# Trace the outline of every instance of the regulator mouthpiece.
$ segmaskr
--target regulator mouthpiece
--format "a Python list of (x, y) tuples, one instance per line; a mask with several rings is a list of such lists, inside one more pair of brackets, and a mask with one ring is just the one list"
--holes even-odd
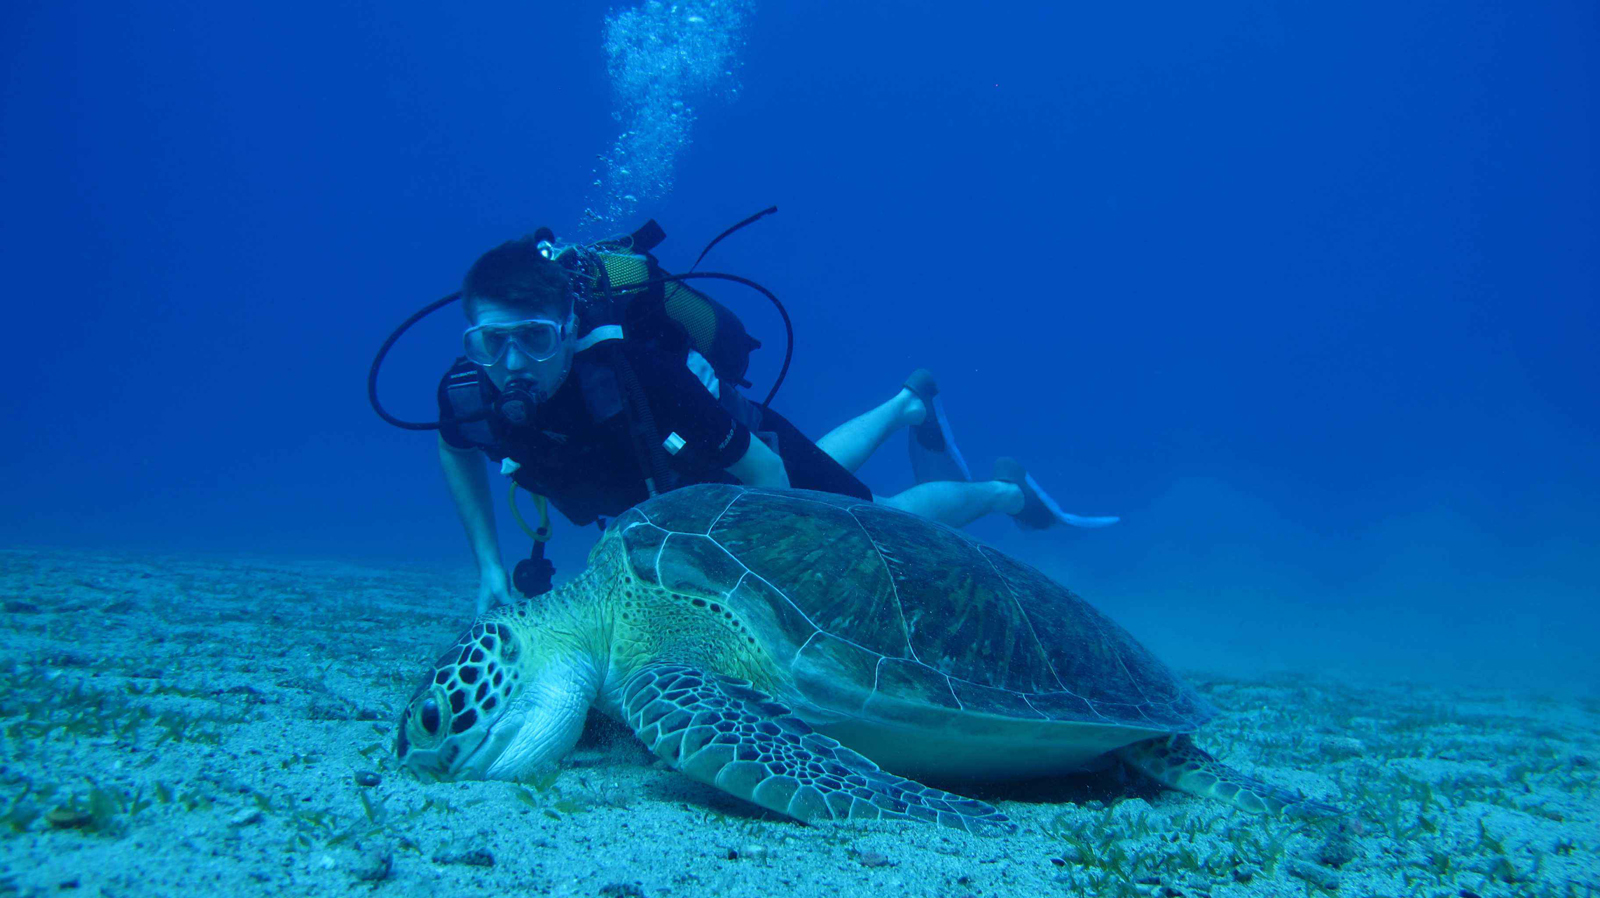
[(511, 381), (496, 399), (496, 408), (504, 420), (515, 427), (525, 426), (532, 421), (536, 408), (545, 398), (542, 392), (536, 389), (529, 380)]

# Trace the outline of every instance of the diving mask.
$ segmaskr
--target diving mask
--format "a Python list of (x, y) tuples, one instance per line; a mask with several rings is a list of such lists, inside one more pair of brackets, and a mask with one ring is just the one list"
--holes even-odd
[(482, 324), (467, 329), (464, 333), (465, 354), (474, 363), (487, 367), (499, 363), (504, 357), (510, 345), (515, 344), (520, 351), (535, 361), (545, 361), (557, 356), (569, 331), (569, 326), (547, 319), (529, 319), (502, 324)]

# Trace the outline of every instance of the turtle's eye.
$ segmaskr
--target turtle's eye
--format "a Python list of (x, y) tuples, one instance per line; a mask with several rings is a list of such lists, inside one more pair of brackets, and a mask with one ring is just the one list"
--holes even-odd
[(423, 727), (430, 735), (437, 734), (441, 723), (439, 706), (434, 699), (428, 698), (423, 702), (421, 710), (421, 722)]

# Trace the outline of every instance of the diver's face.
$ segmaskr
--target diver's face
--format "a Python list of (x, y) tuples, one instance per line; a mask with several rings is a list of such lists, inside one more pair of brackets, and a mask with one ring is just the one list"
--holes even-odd
[(503, 356), (496, 363), (483, 367), (496, 389), (503, 390), (512, 382), (522, 382), (529, 386), (533, 392), (547, 397), (554, 394), (567, 376), (573, 357), (575, 339), (572, 333), (575, 323), (568, 312), (553, 310), (531, 313), (526, 308), (514, 308), (482, 299), (476, 307), (470, 326), (489, 325), (506, 325), (537, 318), (568, 324), (567, 334), (557, 352), (549, 358), (541, 361), (531, 357), (514, 341), (507, 347)]

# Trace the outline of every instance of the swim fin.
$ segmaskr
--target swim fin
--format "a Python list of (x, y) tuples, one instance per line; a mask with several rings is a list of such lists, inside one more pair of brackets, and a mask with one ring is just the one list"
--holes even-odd
[(1086, 529), (1105, 527), (1118, 522), (1121, 518), (1114, 516), (1083, 516), (1065, 512), (1039, 485), (1014, 458), (1002, 457), (995, 462), (993, 479), (1016, 484), (1021, 488), (1024, 495), (1024, 508), (1013, 516), (1020, 528), (1027, 529), (1044, 529), (1060, 524)]
[(954, 441), (953, 434), (939, 398), (937, 384), (932, 373), (924, 369), (916, 369), (903, 384), (922, 400), (927, 410), (924, 421), (909, 430), (909, 455), (916, 483), (939, 481), (971, 482), (972, 478), (970, 470)]

